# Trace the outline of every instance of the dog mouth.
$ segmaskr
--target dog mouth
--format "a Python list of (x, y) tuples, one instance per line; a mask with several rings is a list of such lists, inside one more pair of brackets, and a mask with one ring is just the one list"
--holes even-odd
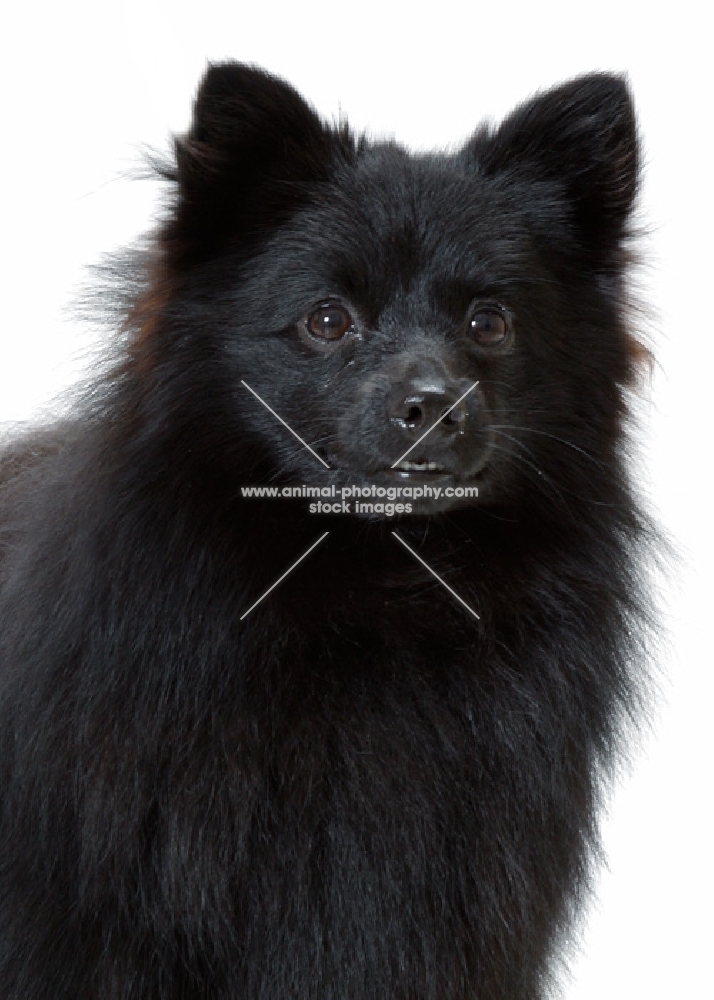
[[(373, 470), (379, 477), (386, 475), (405, 479), (416, 475), (425, 476), (456, 476), (456, 472), (440, 462), (419, 457), (415, 459), (405, 459), (392, 466), (386, 465)], [(328, 453), (324, 448), (318, 448), (316, 453), (335, 470), (344, 470), (344, 466), (336, 460), (336, 456)], [(362, 474), (366, 473), (363, 468)]]
[(368, 465), (356, 468), (338, 460), (338, 456), (321, 448), (317, 451), (329, 464), (332, 471), (340, 477), (352, 475), (360, 480), (365, 479), (380, 485), (388, 486), (396, 482), (406, 485), (429, 484), (442, 487), (472, 484), (481, 478), (487, 463), (483, 462), (475, 469), (463, 470), (448, 462), (436, 460), (417, 453), (416, 457), (405, 458), (393, 465), (372, 466), (371, 472)]
[(337, 462), (334, 455), (320, 450), (319, 453), (323, 455), (333, 470), (339, 474), (347, 474), (351, 471), (361, 477), (373, 478), (376, 482), (399, 481), (441, 481), (454, 483), (471, 480), (474, 475), (466, 475), (460, 470), (449, 464), (420, 456), (415, 459), (404, 459), (394, 465), (384, 465), (380, 467), (373, 467), (371, 473), (364, 467), (359, 471)]

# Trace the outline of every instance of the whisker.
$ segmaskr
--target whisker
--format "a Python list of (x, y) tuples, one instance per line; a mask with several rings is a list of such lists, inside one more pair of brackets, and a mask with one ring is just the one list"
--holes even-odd
[[(620, 504), (597, 500), (583, 495), (558, 484), (541, 469), (537, 464), (526, 459), (520, 454), (511, 452), (499, 446), (494, 442), (490, 442), (492, 449), (510, 458), (515, 462), (524, 464), (534, 469), (542, 480), (552, 488), (567, 507), (568, 505), (563, 494), (566, 493), (582, 502), (602, 507), (617, 508)], [(530, 450), (516, 438), (494, 427), (490, 427), (502, 436), (507, 438), (531, 454)]]
[[(495, 442), (491, 442), (491, 448), (508, 457), (513, 460), (516, 464), (520, 463), (534, 470), (541, 480), (550, 487), (557, 495), (565, 507), (570, 509), (566, 499), (557, 483), (548, 476), (537, 463), (526, 458), (521, 454), (516, 453), (498, 446)], [(509, 435), (497, 430), (500, 435), (510, 440), (527, 452), (532, 455), (532, 452), (521, 442)]]
[(509, 425), (505, 424), (497, 425), (492, 424), (488, 426), (494, 430), (507, 429), (520, 431), (535, 434), (553, 439), (569, 447), (578, 452), (601, 468), (606, 469), (606, 465), (587, 451), (581, 448), (570, 441), (552, 433), (533, 428), (516, 425)]

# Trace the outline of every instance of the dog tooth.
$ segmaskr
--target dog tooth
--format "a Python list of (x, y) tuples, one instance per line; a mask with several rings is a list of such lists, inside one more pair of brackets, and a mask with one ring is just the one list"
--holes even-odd
[(443, 471), (443, 466), (436, 462), (422, 462), (402, 461), (398, 467), (404, 471)]

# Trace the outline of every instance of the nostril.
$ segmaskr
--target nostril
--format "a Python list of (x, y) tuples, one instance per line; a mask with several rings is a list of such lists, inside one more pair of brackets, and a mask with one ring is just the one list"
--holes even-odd
[(444, 425), (458, 426), (464, 423), (466, 416), (466, 410), (462, 403), (460, 405), (445, 408), (442, 412), (440, 419)]
[(405, 418), (405, 423), (412, 427), (417, 426), (423, 422), (423, 412), (420, 406), (416, 405), (410, 406)]

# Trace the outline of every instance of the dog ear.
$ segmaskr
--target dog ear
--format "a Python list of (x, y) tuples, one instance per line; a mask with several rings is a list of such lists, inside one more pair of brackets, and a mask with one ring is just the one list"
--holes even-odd
[(482, 173), (489, 175), (510, 172), (557, 184), (566, 197), (584, 249), (600, 260), (607, 260), (616, 250), (627, 232), (627, 223), (638, 190), (640, 158), (635, 112), (628, 87), (623, 76), (594, 72), (538, 95), (518, 108), (506, 118), (494, 134), (478, 133), (470, 147)]
[(177, 212), (180, 223), (188, 228), (191, 238), (253, 226), (270, 227), (304, 199), (307, 186), (330, 178), (337, 157), (348, 155), (354, 146), (346, 129), (332, 130), (288, 83), (260, 69), (233, 62), (210, 65), (201, 82), (194, 105), (192, 123), (187, 134), (175, 140), (176, 166), (171, 178), (179, 183)]

